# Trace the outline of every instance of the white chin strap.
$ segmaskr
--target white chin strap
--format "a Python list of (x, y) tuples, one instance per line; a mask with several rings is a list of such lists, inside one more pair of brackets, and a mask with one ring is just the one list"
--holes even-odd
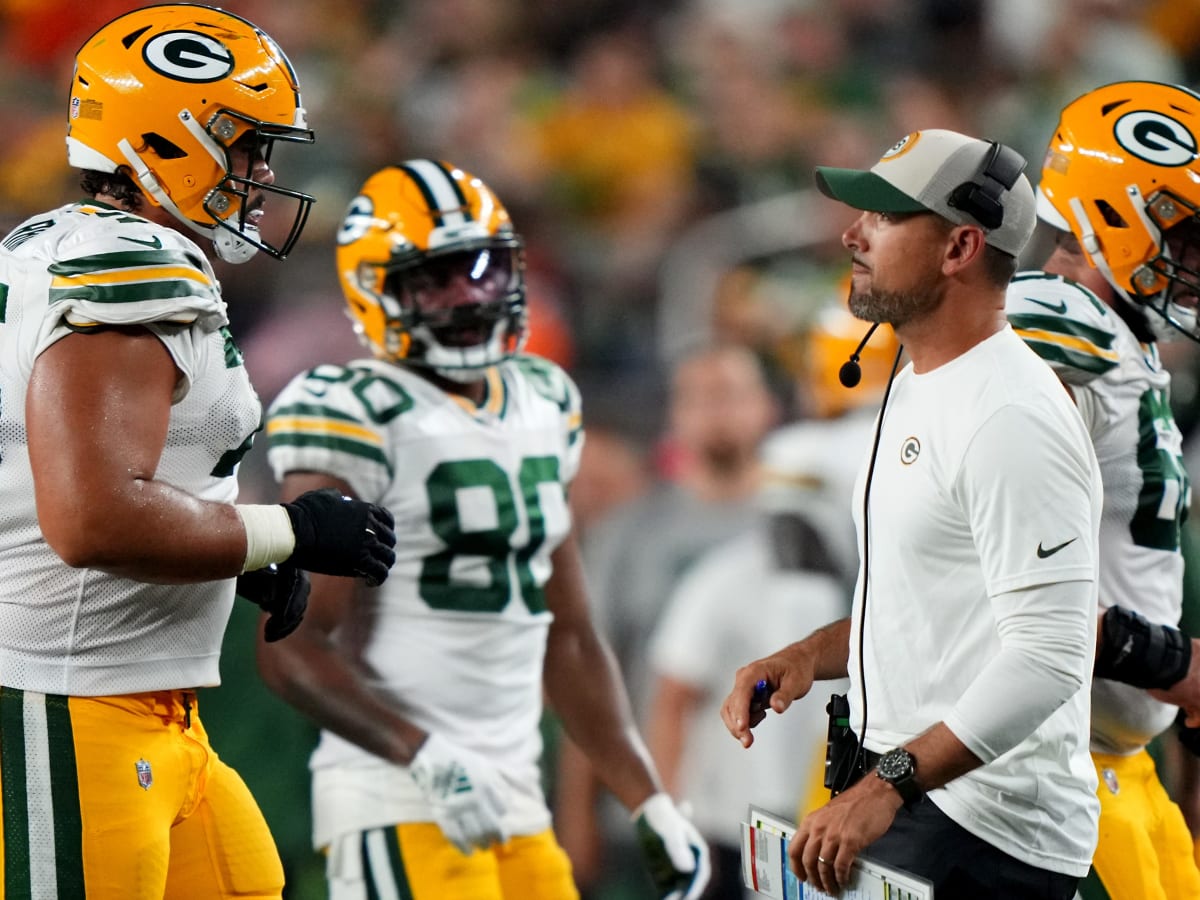
[[(248, 261), (256, 255), (259, 248), (246, 240), (231, 230), (219, 226), (210, 230), (214, 232), (211, 236), (216, 255), (225, 262), (232, 264), (240, 264)], [(257, 234), (257, 227), (246, 223), (243, 230)]]

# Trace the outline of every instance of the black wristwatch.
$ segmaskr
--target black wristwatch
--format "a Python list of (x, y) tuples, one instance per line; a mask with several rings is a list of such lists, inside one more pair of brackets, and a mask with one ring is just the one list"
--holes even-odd
[(877, 777), (893, 785), (899, 794), (905, 807), (909, 810), (924, 794), (916, 780), (916, 759), (903, 747), (893, 749), (881, 755), (875, 770)]

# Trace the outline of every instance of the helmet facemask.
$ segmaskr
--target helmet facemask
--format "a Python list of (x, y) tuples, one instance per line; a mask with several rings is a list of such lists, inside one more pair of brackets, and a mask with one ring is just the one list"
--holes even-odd
[[(276, 125), (251, 119), (231, 110), (220, 110), (206, 131), (223, 150), (225, 175), (204, 200), (203, 207), (219, 230), (211, 233), (218, 255), (227, 262), (241, 262), (226, 254), (252, 256), (256, 250), (263, 250), (277, 259), (283, 259), (290, 253), (305, 226), (314, 198), (308, 194), (256, 180), (254, 176), (255, 163), (261, 159), (269, 168), (276, 143), (313, 143), (313, 133), (308, 128)], [(276, 209), (266, 221), (291, 224), (270, 230), (266, 237), (259, 228), (263, 207), (268, 201), (272, 206), (289, 205), (294, 209), (290, 218)], [(247, 127), (231, 146), (224, 144), (219, 135), (230, 132), (230, 121), (244, 123)], [(233, 152), (235, 145), (241, 145), (245, 162), (244, 171), (238, 172)]]
[[(309, 195), (255, 179), (254, 166), (260, 159), (269, 166), (276, 142), (312, 144), (314, 132), (301, 125), (289, 126), (263, 122), (226, 108), (217, 109), (203, 128), (186, 109), (178, 117), (194, 140), (193, 153), (210, 155), (218, 168), (219, 179), (203, 198), (200, 209), (211, 218), (212, 225), (189, 218), (164, 188), (158, 172), (172, 167), (172, 161), (186, 159), (188, 152), (164, 140), (147, 140), (147, 146), (135, 150), (126, 139), (118, 144), (136, 178), (149, 196), (189, 229), (212, 240), (219, 259), (235, 264), (247, 261), (261, 249), (276, 259), (284, 259), (298, 241), (315, 198)], [(276, 211), (272, 218), (277, 222), (290, 221), (280, 236), (265, 237), (258, 226), (267, 194), (295, 207), (290, 219)], [(239, 156), (246, 161), (241, 167), (234, 156)], [(302, 110), (297, 117), (303, 121)]]
[(1197, 316), (1197, 303), (1200, 299), (1200, 209), (1167, 189), (1156, 193), (1145, 205), (1146, 214), (1159, 234), (1158, 244), (1161, 251), (1133, 274), (1132, 286), (1137, 302), (1157, 314), (1150, 325), (1160, 339), (1182, 334), (1200, 343), (1200, 323)]
[(429, 253), (405, 254), (387, 265), (383, 291), (384, 309), (389, 311), (389, 332), (404, 337), (402, 345), (397, 338), (396, 345), (407, 362), (433, 369), (437, 374), (455, 381), (470, 382), (478, 379), (481, 371), (518, 353), (526, 339), (527, 325), (523, 251), (519, 237), (497, 237), (485, 242)]

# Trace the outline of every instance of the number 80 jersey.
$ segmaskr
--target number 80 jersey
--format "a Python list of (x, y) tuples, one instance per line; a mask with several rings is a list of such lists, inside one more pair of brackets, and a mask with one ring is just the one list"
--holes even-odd
[[(538, 357), (521, 356), (486, 371), (487, 396), (480, 407), (444, 392), (411, 370), (376, 360), (321, 366), (295, 378), (272, 404), (268, 417), (269, 459), (277, 479), (292, 471), (319, 471), (345, 480), (359, 497), (381, 504), (396, 516), (397, 560), (385, 584), (358, 597), (338, 636), (344, 651), (360, 659), (407, 718), (422, 727), (483, 753), (516, 780), (537, 779), (542, 663), (550, 619), (542, 589), (551, 571), (550, 555), (571, 529), (565, 489), (577, 471), (583, 439), (578, 389), (559, 367)], [(314, 768), (364, 756), (365, 752), (327, 732), (313, 759)]]

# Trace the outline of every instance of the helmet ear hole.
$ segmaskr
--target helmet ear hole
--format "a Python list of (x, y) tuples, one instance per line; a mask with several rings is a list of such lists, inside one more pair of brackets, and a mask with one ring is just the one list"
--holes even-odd
[(1102, 198), (1098, 198), (1095, 203), (1096, 207), (1106, 224), (1115, 228), (1130, 228), (1129, 224), (1111, 204)]
[(141, 135), (143, 146), (148, 148), (160, 158), (164, 160), (177, 159), (186, 156), (184, 150), (177, 145), (161, 135), (153, 132), (148, 132)]

